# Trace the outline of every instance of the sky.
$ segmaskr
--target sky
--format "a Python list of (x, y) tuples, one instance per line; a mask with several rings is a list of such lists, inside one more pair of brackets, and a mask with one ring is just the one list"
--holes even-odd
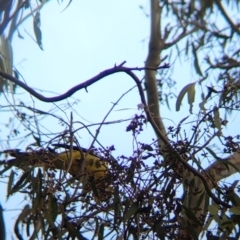
[[(46, 96), (54, 96), (65, 92), (72, 87), (91, 78), (104, 70), (126, 61), (125, 67), (143, 67), (147, 56), (150, 20), (144, 13), (149, 13), (149, 0), (104, 0), (100, 1), (73, 1), (65, 11), (66, 1), (60, 4), (56, 1), (50, 1), (41, 12), (41, 23), (43, 52), (33, 40), (34, 36), (31, 17), (18, 28), (24, 39), (20, 39), (15, 35), (12, 43), (14, 51), (14, 65), (22, 75), (27, 84)], [(56, 114), (69, 122), (71, 110), (73, 113), (73, 120), (83, 122), (87, 124), (101, 122), (114, 103), (127, 91), (136, 84), (124, 73), (118, 73), (105, 78), (88, 88), (88, 92), (82, 90), (76, 93), (69, 99), (56, 104), (48, 103), (43, 103), (31, 97), (25, 90), (19, 89), (14, 97), (14, 102), (23, 101), (28, 105), (46, 111), (50, 111), (57, 108)], [(106, 125), (101, 129), (98, 139), (105, 146), (115, 145), (117, 155), (128, 155), (132, 153), (134, 146), (131, 134), (125, 131), (127, 123), (123, 123), (116, 125)], [(140, 102), (138, 92), (136, 87), (121, 100), (108, 117), (107, 121), (132, 118), (137, 113), (141, 113), (137, 106)], [(0, 201), (6, 210), (5, 219), (8, 224), (6, 228), (9, 240), (12, 232), (12, 224), (16, 219), (18, 212), (9, 210), (20, 209), (22, 202), (17, 196), (5, 202), (5, 195), (0, 195)], [(193, 77), (191, 66), (184, 65), (184, 72), (179, 62), (172, 73), (178, 81), (175, 89), (177, 94), (185, 84), (199, 80)], [(179, 120), (189, 115), (187, 102), (186, 98), (180, 112), (175, 112), (173, 100), (171, 112), (166, 106), (161, 106), (162, 114), (167, 125), (178, 124)], [(58, 121), (52, 118), (46, 118), (42, 123), (42, 127), (47, 128), (46, 132), (59, 132), (64, 130), (66, 126), (61, 126)], [(9, 143), (3, 141), (2, 148), (25, 148), (34, 139), (20, 142), (16, 140)], [(84, 147), (89, 147), (93, 139), (87, 131), (82, 130), (78, 135), (80, 144)], [(146, 142), (151, 141), (155, 136), (149, 124), (145, 126), (145, 131), (141, 134), (140, 139)], [(144, 72), (136, 72), (140, 79), (143, 77)], [(74, 103), (73, 110), (66, 105)], [(75, 128), (80, 127), (81, 123), (76, 123)], [(92, 133), (96, 132), (96, 127), (91, 129)], [(138, 6), (142, 5), (144, 11)], [(23, 131), (24, 127), (18, 127)], [(12, 97), (8, 100), (13, 102)]]

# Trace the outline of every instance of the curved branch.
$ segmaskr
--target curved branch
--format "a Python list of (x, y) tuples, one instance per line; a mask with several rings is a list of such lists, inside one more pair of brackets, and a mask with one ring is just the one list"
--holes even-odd
[[(143, 100), (143, 98), (144, 94), (142, 89), (140, 80), (138, 78), (132, 71), (136, 70), (141, 71), (141, 70), (145, 70), (146, 68), (129, 68), (121, 66), (124, 64), (122, 64), (109, 69), (108, 69), (100, 73), (94, 77), (88, 80), (73, 87), (63, 94), (55, 97), (46, 97), (41, 94), (37, 92), (27, 85), (21, 81), (14, 77), (0, 70), (0, 76), (7, 79), (26, 90), (28, 92), (35, 97), (40, 100), (44, 102), (55, 102), (63, 100), (69, 97), (79, 90), (83, 89), (83, 88), (87, 90), (87, 86), (88, 87), (98, 81), (107, 76), (120, 72), (124, 72), (130, 76), (135, 82), (138, 87), (139, 92), (142, 100)], [(153, 70), (164, 68), (169, 68), (169, 64), (165, 64), (165, 65), (160, 67), (154, 68), (147, 68), (149, 69), (155, 69)], [(146, 105), (145, 98), (143, 104)]]

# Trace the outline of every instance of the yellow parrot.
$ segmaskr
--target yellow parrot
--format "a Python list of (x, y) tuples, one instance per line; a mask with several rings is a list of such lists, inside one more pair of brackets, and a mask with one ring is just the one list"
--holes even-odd
[[(30, 167), (35, 166), (42, 166), (46, 168), (50, 168), (64, 170), (69, 170), (68, 172), (74, 177), (80, 179), (85, 176), (90, 177), (94, 177), (95, 181), (106, 178), (108, 171), (108, 165), (106, 161), (102, 160), (97, 156), (92, 153), (88, 153), (87, 149), (81, 148), (80, 150), (77, 146), (73, 146), (72, 155), (69, 150), (58, 153), (50, 149), (47, 150), (43, 149), (32, 151), (26, 152), (22, 152), (19, 150), (5, 150), (4, 152), (15, 158), (7, 161), (7, 165), (11, 166), (15, 166), (24, 170), (26, 170)], [(66, 149), (70, 148), (70, 146), (63, 144), (53, 144), (53, 146), (62, 147)]]
[(88, 192), (92, 192), (95, 200), (98, 204), (101, 201), (108, 201), (111, 196), (112, 196), (113, 190), (110, 185), (108, 177), (109, 175), (109, 167), (107, 161), (102, 159), (94, 154), (91, 150), (89, 151), (84, 148), (79, 148), (73, 145), (71, 155), (70, 152), (70, 146), (65, 144), (51, 144), (58, 148), (64, 148), (65, 151), (58, 153), (50, 148), (46, 149), (35, 150), (26, 152), (22, 152), (18, 149), (12, 150), (6, 150), (2, 152), (14, 158), (9, 160), (5, 160), (5, 171), (14, 166), (26, 171), (30, 170), (33, 167), (42, 167), (45, 169), (58, 169), (66, 171), (70, 174), (76, 179), (82, 183), (82, 194), (84, 195), (88, 193)]

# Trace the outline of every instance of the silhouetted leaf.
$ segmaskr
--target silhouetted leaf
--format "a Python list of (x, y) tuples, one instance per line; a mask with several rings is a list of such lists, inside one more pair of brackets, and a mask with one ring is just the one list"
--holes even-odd
[(154, 231), (156, 232), (157, 236), (160, 240), (164, 240), (165, 238), (165, 230), (163, 226), (162, 222), (156, 222), (158, 223), (154, 224)]
[(87, 240), (74, 226), (72, 223), (68, 223), (67, 226), (68, 231), (69, 231), (70, 235), (74, 240), (75, 238), (79, 240)]
[(41, 50), (43, 50), (42, 43), (42, 35), (40, 27), (41, 23), (40, 18), (40, 13), (41, 12), (37, 11), (34, 17), (33, 22), (34, 31), (37, 42)]
[(199, 220), (192, 211), (193, 210), (191, 210), (187, 207), (183, 205), (182, 206), (183, 210), (184, 208), (185, 213), (189, 219), (193, 220), (197, 225), (201, 225), (200, 221)]
[(229, 208), (230, 212), (234, 213), (232, 214), (240, 215), (240, 206), (235, 206), (237, 207), (231, 207), (230, 210)]
[(192, 115), (193, 102), (195, 101), (195, 84), (194, 84), (190, 86), (188, 90), (188, 102), (190, 106), (189, 110)]
[(104, 225), (103, 222), (100, 226), (98, 234), (98, 240), (103, 240), (104, 238)]
[(98, 201), (100, 197), (99, 196), (98, 190), (96, 184), (94, 177), (90, 177), (89, 180), (90, 186), (91, 184), (91, 189), (93, 192), (93, 194), (96, 200)]
[(7, 199), (9, 197), (12, 187), (12, 185), (14, 181), (14, 175), (15, 175), (14, 171), (11, 170), (11, 172), (9, 176), (8, 184), (7, 189)]
[(26, 217), (30, 214), (31, 210), (29, 205), (27, 205), (23, 208), (22, 212), (19, 215), (15, 223), (14, 227), (14, 231), (19, 240), (23, 240), (23, 238), (19, 231), (19, 223), (25, 220)]
[(31, 172), (27, 171), (29, 172), (24, 172), (20, 178), (10, 191), (8, 196), (20, 190), (28, 183), (29, 183), (31, 175)]
[(218, 214), (219, 210), (219, 207), (218, 206), (214, 204), (215, 205), (210, 205), (208, 206), (208, 210), (212, 216), (215, 221), (217, 221), (219, 218)]
[(180, 109), (181, 104), (184, 97), (187, 92), (188, 94), (188, 102), (190, 105), (190, 110), (191, 112), (193, 101), (194, 103), (195, 97), (195, 86), (196, 82), (192, 83), (191, 83), (185, 86), (180, 92), (177, 98), (176, 105), (176, 111), (179, 111)]
[(206, 194), (204, 189), (202, 189), (202, 192), (197, 200), (196, 207), (196, 208), (200, 208), (199, 207), (201, 204), (203, 200), (204, 198), (205, 200), (205, 196)]
[(120, 200), (119, 193), (119, 189), (117, 185), (114, 189), (114, 224), (117, 224), (119, 218), (121, 214)]
[(197, 73), (201, 76), (203, 76), (201, 69), (199, 65), (197, 53), (197, 51), (193, 43), (192, 46), (192, 51), (194, 58), (194, 66)]
[(194, 228), (195, 227), (188, 227), (188, 232), (189, 230), (190, 235), (192, 238), (191, 239), (195, 240), (199, 240), (198, 235), (198, 234)]
[(123, 219), (125, 220), (123, 221), (126, 221), (134, 215), (136, 214), (139, 208), (138, 203), (136, 203), (136, 202), (131, 205), (131, 206), (126, 212)]
[(49, 200), (48, 205), (49, 211), (51, 218), (51, 222), (52, 226), (55, 221), (57, 217), (58, 213), (58, 205), (56, 197), (53, 195), (49, 195)]
[[(9, 74), (10, 75), (12, 75), (13, 69), (13, 58), (12, 47), (10, 41), (3, 35), (1, 35), (0, 38), (0, 70)], [(6, 89), (9, 85), (10, 87), (11, 93), (14, 93), (14, 88), (15, 90), (16, 85), (10, 81), (7, 80), (0, 76), (0, 92), (2, 92), (4, 87), (4, 85)]]
[(217, 129), (221, 130), (221, 123), (219, 113), (218, 107), (217, 109), (215, 106), (214, 110), (213, 114), (214, 112), (214, 124)]

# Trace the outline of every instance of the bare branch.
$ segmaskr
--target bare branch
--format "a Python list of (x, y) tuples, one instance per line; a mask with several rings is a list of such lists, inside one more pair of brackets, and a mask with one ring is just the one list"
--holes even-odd
[[(0, 76), (1, 76), (7, 79), (26, 90), (27, 91), (32, 95), (38, 99), (45, 102), (55, 102), (63, 100), (69, 97), (79, 90), (84, 89), (87, 91), (87, 87), (88, 87), (98, 81), (107, 76), (120, 72), (124, 72), (131, 77), (135, 82), (139, 90), (140, 95), (142, 100), (144, 101), (143, 104), (146, 105), (146, 103), (144, 99), (144, 93), (141, 86), (141, 82), (138, 78), (132, 71), (136, 70), (139, 71), (147, 69), (145, 68), (129, 68), (120, 66), (116, 66), (112, 68), (104, 71), (100, 73), (94, 77), (84, 82), (77, 85), (69, 90), (63, 94), (55, 97), (45, 97), (37, 92), (27, 85), (21, 81), (14, 77), (0, 70)], [(169, 64), (165, 64), (164, 66), (153, 68), (146, 68), (149, 69), (154, 69), (169, 68)]]
[(195, 26), (194, 28), (188, 31), (187, 31), (184, 29), (181, 34), (178, 35), (180, 36), (178, 36), (172, 41), (168, 43), (165, 43), (164, 45), (164, 49), (166, 49), (173, 46), (174, 45), (182, 39), (187, 36), (197, 31), (198, 30)]

